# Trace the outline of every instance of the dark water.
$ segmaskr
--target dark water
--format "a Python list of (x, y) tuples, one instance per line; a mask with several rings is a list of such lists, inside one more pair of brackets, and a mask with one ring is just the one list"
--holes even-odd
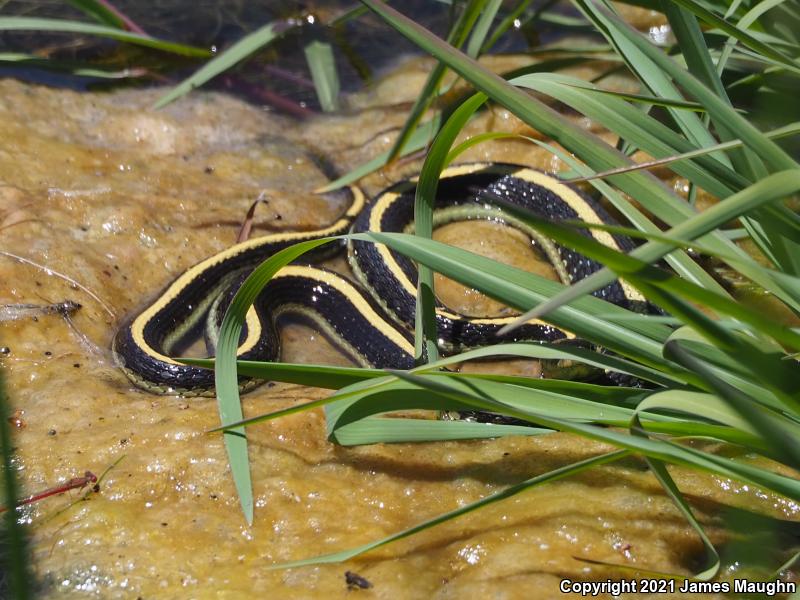
[[(244, 0), (158, 0), (151, 2), (136, 2), (132, 0), (112, 0), (113, 5), (151, 36), (206, 48), (225, 49), (246, 34), (270, 22), (300, 19), (304, 24), (208, 85), (226, 89), (253, 102), (281, 107), (278, 96), (303, 109), (318, 110), (317, 102), (303, 50), (307, 43), (316, 39), (330, 42), (334, 48), (337, 69), (344, 91), (352, 91), (366, 85), (400, 57), (416, 52), (413, 46), (370, 12), (336, 27), (325, 26), (333, 17), (359, 4), (344, 1), (310, 2), (255, 2)], [(108, 69), (144, 68), (148, 74), (135, 79), (113, 80), (74, 76), (67, 70), (6, 63), (0, 63), (0, 76), (13, 77), (54, 86), (82, 89), (94, 89), (124, 85), (159, 85), (180, 80), (195, 70), (203, 62), (90, 36), (33, 32), (1, 32), (0, 52), (22, 52), (39, 57), (92, 64)], [(11, 0), (2, 4), (0, 15), (56, 18), (92, 22), (91, 18), (67, 2), (52, 0)], [(412, 0), (394, 6), (441, 37), (445, 36), (454, 19), (453, 10), (449, 4), (427, 0)], [(514, 31), (502, 40), (494, 51), (521, 50), (529, 46), (531, 31)]]

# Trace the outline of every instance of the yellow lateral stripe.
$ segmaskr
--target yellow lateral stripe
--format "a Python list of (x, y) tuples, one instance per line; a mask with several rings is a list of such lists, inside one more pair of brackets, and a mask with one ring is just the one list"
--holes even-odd
[[(156, 350), (146, 342), (143, 331), (148, 320), (141, 320), (138, 316), (130, 326), (131, 334), (136, 345), (142, 349), (150, 356), (160, 361), (175, 365), (182, 364)], [(247, 336), (245, 340), (239, 347), (237, 351), (237, 357), (251, 350), (258, 342), (262, 334), (260, 321), (255, 310), (252, 306), (247, 311), (245, 320), (247, 327)]]
[(299, 265), (289, 265), (281, 269), (274, 277), (291, 277), (310, 278), (333, 287), (345, 296), (356, 309), (361, 314), (386, 337), (404, 351), (413, 356), (415, 347), (403, 335), (386, 321), (382, 316), (378, 314), (364, 297), (345, 279), (336, 273), (312, 267)]
[[(593, 208), (580, 194), (557, 178), (529, 168), (525, 168), (513, 173), (513, 176), (545, 188), (557, 195), (577, 213), (579, 219), (587, 223), (603, 225), (604, 224)], [(622, 250), (609, 232), (595, 229), (589, 229), (589, 234), (599, 242), (612, 249), (622, 252)], [(628, 300), (646, 301), (644, 297), (634, 288), (621, 279), (619, 281)]]
[[(151, 347), (146, 341), (144, 335), (144, 328), (163, 308), (175, 300), (185, 288), (205, 271), (236, 256), (244, 251), (283, 242), (298, 242), (343, 233), (350, 225), (354, 217), (360, 213), (366, 202), (363, 192), (357, 188), (350, 186), (349, 190), (352, 195), (352, 202), (343, 216), (330, 226), (314, 231), (278, 233), (255, 238), (238, 243), (194, 265), (173, 281), (159, 298), (135, 318), (130, 327), (134, 342), (154, 358), (172, 364), (180, 364)], [(238, 350), (237, 355), (247, 352), (255, 346), (261, 334), (260, 322), (252, 306), (246, 316), (248, 336)]]
[[(382, 244), (375, 244), (383, 262), (404, 290), (412, 297), (416, 297), (416, 288), (400, 267), (388, 247)], [(381, 225), (385, 212), (397, 199), (402, 194), (397, 192), (390, 192), (382, 195), (374, 201), (372, 211), (370, 215), (369, 226), (369, 231), (381, 231)], [(440, 179), (446, 179), (471, 174), (491, 167), (492, 163), (472, 163), (463, 165), (457, 165), (443, 170)], [(481, 323), (487, 322), (470, 317), (438, 309), (438, 313), (451, 319), (458, 320), (468, 319), (470, 322)], [(533, 319), (528, 322), (534, 325), (550, 325), (539, 319)], [(500, 321), (492, 319), (488, 323), (497, 323)], [(418, 178), (408, 180), (415, 182)], [(515, 320), (510, 318), (508, 322)]]

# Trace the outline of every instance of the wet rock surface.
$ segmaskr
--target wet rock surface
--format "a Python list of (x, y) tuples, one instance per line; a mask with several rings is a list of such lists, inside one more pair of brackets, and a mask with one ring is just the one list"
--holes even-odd
[[(274, 563), (347, 549), (398, 531), (546, 471), (610, 449), (565, 434), (497, 440), (341, 448), (326, 441), (322, 412), (305, 412), (248, 429), (256, 510), (252, 527), (243, 521), (220, 436), (204, 433), (219, 423), (214, 400), (155, 396), (134, 388), (111, 360), (109, 347), (116, 328), (187, 267), (232, 244), (252, 199), (265, 191), (270, 204), (257, 214), (255, 233), (315, 228), (333, 221), (346, 208), (312, 192), (327, 180), (315, 157), (324, 155), (342, 172), (389, 148), (405, 115), (373, 100), (393, 97), (390, 86), (417, 85), (426, 62), (417, 60), (353, 101), (349, 112), (300, 124), (219, 95), (196, 94), (160, 112), (149, 109), (159, 91), (86, 95), (0, 81), (0, 305), (47, 304), (71, 299), (83, 307), (66, 318), (59, 314), (28, 315), (0, 322), (0, 356), (10, 397), (21, 421), (16, 431), (18, 474), (28, 494), (91, 471), (99, 475), (112, 466), (88, 500), (70, 505), (82, 492), (47, 499), (28, 508), (35, 572), (45, 597), (152, 598), (347, 597), (354, 592), (379, 598), (528, 597), (558, 597), (558, 580), (614, 576), (609, 571), (575, 559), (580, 557), (661, 571), (690, 573), (702, 549), (700, 541), (640, 462), (631, 461), (546, 485), (345, 564), (268, 571)], [(797, 506), (731, 482), (675, 469), (680, 486), (698, 500), (698, 514), (716, 541), (725, 538), (719, 503), (735, 504), (794, 519)], [(254, 415), (318, 398), (321, 391), (287, 385), (263, 386), (243, 398), (245, 414)], [(550, 156), (525, 141), (478, 146), (462, 159), (514, 161), (552, 170), (560, 167)], [(284, 329), (284, 360), (347, 363), (309, 329)], [(495, 128), (532, 134), (502, 109), (493, 109), (469, 125), (469, 134)], [(420, 163), (409, 163), (368, 177), (362, 184), (370, 194), (416, 170)], [(372, 588), (349, 592), (344, 573), (349, 570), (371, 582)], [(524, 241), (502, 240), (519, 248), (514, 264), (538, 260)]]

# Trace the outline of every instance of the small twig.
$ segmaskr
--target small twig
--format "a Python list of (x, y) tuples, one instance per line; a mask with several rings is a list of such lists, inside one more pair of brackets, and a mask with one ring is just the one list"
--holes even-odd
[(109, 305), (104, 302), (100, 297), (87, 287), (70, 277), (38, 263), (26, 258), (6, 251), (0, 250), (0, 254), (29, 265), (39, 269), (49, 275), (55, 276), (82, 290), (101, 305), (112, 318), (117, 317)]
[(308, 89), (315, 89), (314, 83), (306, 78), (280, 67), (273, 65), (265, 65), (264, 68), (265, 72), (269, 73), (285, 80), (290, 81)]
[(298, 118), (307, 118), (316, 114), (316, 112), (285, 97), (235, 77), (228, 75), (223, 78), (223, 83), (226, 88), (235, 90), (248, 95), (275, 108), (279, 109)]
[[(744, 145), (742, 141), (738, 139), (720, 143), (710, 147), (695, 150), (671, 156), (617, 168), (583, 177), (573, 178), (563, 180), (572, 183), (582, 182), (591, 180), (655, 167), (708, 154), (714, 152), (728, 150), (740, 147)], [(763, 135), (771, 139), (775, 139), (800, 134), (800, 123), (792, 123), (786, 126), (767, 132)]]
[(236, 243), (240, 243), (249, 239), (253, 223), (255, 210), (258, 204), (262, 203), (267, 204), (269, 203), (266, 197), (266, 192), (262, 191), (257, 198), (251, 205), (248, 211), (245, 219), (242, 223), (239, 233), (238, 232)]
[(122, 21), (126, 29), (132, 32), (142, 35), (150, 37), (148, 33), (126, 15), (106, 0), (98, 0), (96, 1)]

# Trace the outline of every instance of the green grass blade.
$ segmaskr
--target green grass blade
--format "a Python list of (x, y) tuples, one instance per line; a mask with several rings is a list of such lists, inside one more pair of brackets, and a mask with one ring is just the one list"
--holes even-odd
[[(353, 235), (357, 239), (382, 243), (420, 263), (425, 264), (438, 272), (446, 272), (450, 278), (475, 288), (505, 303), (515, 307), (549, 296), (564, 288), (561, 284), (448, 245), (403, 234), (372, 233)], [(548, 315), (548, 320), (557, 326), (572, 331), (583, 339), (592, 340), (602, 339), (604, 345), (629, 356), (635, 356), (647, 364), (656, 354), (660, 359), (661, 345), (669, 334), (669, 329), (660, 325), (643, 323), (628, 324), (622, 327), (598, 319), (597, 314), (612, 313), (628, 314), (627, 310), (593, 297), (586, 297), (572, 305), (561, 307)]]
[[(691, 72), (715, 92), (720, 99), (731, 104), (709, 55), (703, 38), (694, 16), (684, 8), (665, 2), (668, 15)], [(792, 273), (800, 273), (800, 258), (796, 257), (800, 248), (781, 227), (775, 227), (772, 214), (758, 212), (751, 217), (744, 219), (743, 223), (759, 246), (775, 264), (783, 266)], [(760, 157), (749, 149), (732, 154), (734, 164), (753, 181), (765, 175), (766, 171)], [(753, 14), (752, 9), (739, 23), (739, 29), (746, 29), (760, 13)], [(758, 9), (766, 10), (770, 7), (766, 1), (758, 5)], [(732, 133), (726, 135), (723, 129), (723, 135), (728, 138), (733, 137)]]
[[(511, 83), (541, 92), (569, 105), (588, 117), (601, 123), (627, 141), (644, 150), (656, 158), (664, 157), (697, 149), (697, 145), (692, 144), (653, 118), (620, 99), (599, 94), (593, 85), (578, 79), (561, 75), (540, 73), (528, 75), (514, 79)], [(725, 197), (747, 185), (748, 181), (707, 154), (673, 165), (672, 169), (718, 197)], [(666, 204), (646, 198), (643, 204), (649, 210), (667, 222), (676, 222), (676, 210), (683, 217), (693, 216), (696, 212), (684, 202)], [(714, 156), (723, 155), (718, 151)]]
[[(389, 162), (393, 161), (404, 149), (410, 135), (415, 129), (435, 98), (447, 71), (447, 66), (440, 61), (428, 76), (424, 85), (417, 98), (395, 143), (389, 152)], [(458, 48), (464, 43), (488, 0), (470, 0), (466, 7), (452, 28), (448, 36), (448, 41)]]
[(11, 31), (34, 31), (57, 32), (83, 34), (110, 38), (119, 41), (129, 43), (184, 56), (205, 58), (211, 55), (209, 51), (204, 49), (162, 40), (111, 27), (76, 21), (43, 18), (23, 17), (0, 17), (0, 30)]
[(667, 17), (678, 42), (678, 46), (686, 61), (689, 70), (708, 87), (713, 90), (720, 98), (727, 99), (727, 94), (712, 59), (701, 30), (694, 16), (687, 10), (667, 0), (661, 0), (662, 11)]
[[(506, 407), (502, 412), (514, 416), (518, 415), (540, 426), (578, 434), (588, 438), (609, 443), (620, 448), (643, 454), (648, 457), (671, 463), (684, 465), (767, 488), (791, 498), (800, 498), (800, 483), (797, 479), (768, 471), (764, 469), (667, 441), (634, 436), (611, 429), (603, 428), (575, 421), (561, 419), (533, 411), (520, 412)], [(491, 404), (492, 400), (475, 393), (453, 385), (454, 381), (442, 382), (437, 378), (425, 378), (409, 374), (398, 373), (404, 380), (411, 381), (440, 395), (449, 397), (456, 401), (481, 405)], [(502, 407), (503, 403), (493, 402)]]
[[(680, 101), (684, 99), (672, 79), (657, 65), (653, 59), (632, 43), (628, 30), (617, 26), (612, 16), (616, 17), (607, 3), (596, 3), (592, 0), (575, 0), (575, 3), (584, 14), (589, 17), (615, 47), (632, 72), (641, 80), (654, 95), (661, 97)], [(671, 108), (667, 111), (683, 133), (696, 147), (709, 146), (717, 142), (696, 115)], [(718, 154), (713, 157), (729, 167), (728, 157)]]
[(677, 278), (636, 259), (611, 249), (593, 239), (581, 235), (563, 226), (528, 215), (536, 228), (553, 239), (605, 264), (636, 287), (647, 297), (691, 325), (704, 336), (731, 356), (740, 360), (755, 379), (761, 381), (765, 388), (770, 389), (795, 409), (800, 405), (792, 399), (800, 390), (795, 382), (800, 381), (800, 372), (789, 363), (776, 359), (774, 351), (768, 355), (751, 342), (732, 333), (680, 298), (684, 297), (700, 305), (728, 314), (749, 324), (762, 335), (769, 335), (795, 349), (800, 346), (800, 335), (753, 310), (703, 288)]
[(174, 87), (155, 102), (153, 108), (159, 109), (205, 83), (214, 77), (227, 70), (256, 51), (270, 43), (284, 33), (299, 25), (283, 22), (278, 22), (265, 25), (242, 38), (229, 48), (207, 63), (192, 75)]
[[(564, 394), (554, 390), (494, 381), (487, 377), (482, 378), (468, 376), (454, 377), (437, 374), (419, 375), (402, 371), (391, 371), (398, 379), (363, 389), (354, 395), (349, 391), (346, 399), (339, 399), (326, 405), (326, 418), (330, 439), (338, 441), (338, 432), (343, 427), (357, 424), (363, 419), (377, 414), (418, 409), (438, 411), (454, 411), (473, 410), (493, 412), (534, 423), (541, 413), (553, 418), (610, 425), (626, 425), (634, 415), (634, 408), (605, 401), (599, 402), (578, 397), (573, 389)], [(691, 430), (694, 424), (681, 417), (673, 417), (653, 413), (646, 416), (648, 424), (686, 424), (685, 430)]]
[(358, 421), (338, 428), (336, 432), (336, 443), (343, 446), (354, 446), (378, 443), (406, 443), (485, 439), (515, 435), (532, 436), (552, 433), (552, 430), (520, 425), (505, 425), (464, 421), (450, 421), (446, 420), (372, 417), (366, 417)]
[(717, 395), (721, 398), (757, 431), (778, 457), (786, 464), (797, 468), (800, 464), (800, 447), (797, 443), (797, 426), (790, 430), (777, 416), (773, 416), (758, 408), (753, 399), (716, 376), (707, 369), (703, 361), (699, 360), (678, 341), (672, 340), (665, 345), (665, 353), (673, 359), (694, 371), (702, 374), (712, 387)]
[[(758, 403), (774, 411), (791, 413), (792, 408), (780, 399), (756, 379), (742, 362), (733, 359), (728, 355), (710, 344), (692, 328), (687, 325), (676, 330), (668, 341), (680, 340), (683, 345), (691, 350), (693, 354), (703, 361), (714, 376), (723, 379), (750, 396)], [(703, 385), (708, 391), (712, 391), (708, 385)]]
[[(621, 215), (642, 231), (650, 233), (660, 233), (661, 231), (656, 225), (635, 206), (612, 187), (599, 179), (590, 178), (589, 183), (600, 192)], [(665, 256), (665, 260), (679, 275), (687, 279), (704, 285), (711, 289), (725, 293), (724, 289), (694, 261), (685, 252), (675, 251)], [(537, 143), (549, 150), (584, 178), (590, 177), (593, 171), (569, 154), (551, 145), (538, 142)], [(747, 254), (741, 253), (743, 258), (747, 258)], [(714, 244), (715, 249), (720, 244)]]
[(96, 0), (69, 0), (69, 4), (82, 11), (87, 15), (99, 22), (105, 25), (119, 29), (125, 29), (125, 21), (116, 13), (107, 6)]
[(24, 531), (16, 509), (19, 496), (17, 478), (18, 469), (14, 462), (14, 450), (9, 423), (12, 413), (5, 390), (5, 383), (2, 369), (0, 369), (0, 453), (2, 453), (2, 505), (7, 509), (3, 515), (3, 551), (2, 564), (4, 575), (9, 581), (9, 590), (15, 599), (26, 600), (33, 597), (32, 585), (34, 580), (30, 571), (31, 564)]
[[(666, 232), (667, 236), (689, 241), (693, 240), (758, 207), (784, 198), (800, 190), (800, 169), (785, 171), (773, 174)], [(520, 324), (529, 319), (538, 317), (552, 310), (598, 289), (614, 280), (615, 276), (609, 269), (603, 269), (580, 281), (550, 300), (537, 306), (518, 319)], [(631, 252), (631, 256), (648, 263), (655, 262), (675, 249), (674, 245), (663, 242), (649, 242)], [(761, 279), (760, 275), (749, 272), (744, 273), (757, 281)]]
[[(475, 112), (487, 100), (483, 94), (477, 94), (464, 102), (448, 119), (434, 140), (424, 162), (416, 188), (414, 209), (415, 235), (430, 239), (433, 231), (433, 211), (435, 206), (439, 177), (447, 161), (449, 149), (457, 136)], [(424, 355), (430, 362), (438, 359), (438, 338), (435, 314), (436, 306), (433, 273), (426, 265), (420, 265), (418, 269), (418, 282), (415, 324), (415, 342), (416, 360), (421, 361)]]
[[(364, 4), (383, 18), (405, 36), (438, 59), (446, 63), (460, 75), (494, 100), (507, 107), (529, 125), (556, 140), (569, 149), (582, 156), (591, 157), (594, 168), (609, 168), (631, 163), (628, 159), (596, 137), (569, 121), (553, 110), (521, 90), (515, 88), (468, 57), (388, 6), (374, 0), (363, 0)], [(642, 174), (618, 177), (622, 185), (625, 191), (635, 197), (665, 192), (665, 196), (675, 199), (656, 178)]]
[(329, 43), (313, 41), (304, 47), (305, 57), (310, 70), (316, 93), (320, 105), (325, 112), (332, 112), (338, 110), (340, 85), (332, 47)]
[(532, 2), (532, 0), (522, 0), (515, 5), (512, 9), (501, 21), (492, 33), (488, 40), (486, 40), (481, 50), (484, 53), (493, 47), (502, 35), (514, 26), (519, 16), (525, 12)]
[[(740, 139), (773, 170), (781, 170), (797, 168), (797, 163), (780, 147), (761, 133), (757, 128), (705, 85), (623, 21), (612, 12), (587, 0), (575, 0), (586, 14), (604, 34), (613, 38), (625, 40), (627, 47), (634, 47), (661, 71), (672, 79), (705, 107), (719, 131), (729, 139)], [(691, 11), (692, 7), (682, 0), (674, 0)]]
[[(351, 367), (338, 367), (326, 365), (306, 364), (296, 364), (276, 362), (266, 362), (239, 360), (236, 365), (239, 375), (267, 381), (277, 381), (329, 389), (338, 389), (368, 379), (372, 379), (386, 376), (385, 372), (374, 369)], [(180, 358), (180, 363), (211, 369), (215, 369), (215, 360), (211, 358), (206, 359)]]
[[(242, 285), (227, 310), (220, 329), (217, 347), (215, 380), (221, 423), (225, 425), (239, 421), (243, 418), (239, 394), (236, 366), (236, 356), (245, 315), (262, 288), (278, 270), (307, 251), (329, 242), (329, 237), (297, 244), (278, 252), (256, 268)], [(253, 517), (253, 499), (246, 439), (243, 428), (237, 428), (225, 432), (225, 442), (232, 474), (246, 520), (251, 524)]]
[[(396, 380), (386, 370), (345, 368), (313, 365), (289, 365), (281, 363), (262, 363), (239, 360), (239, 374), (267, 380), (275, 380), (333, 389), (344, 385), (348, 387), (329, 397), (235, 422), (230, 422), (212, 430), (217, 431), (258, 423), (318, 407), (360, 396), (368, 387), (371, 392), (382, 392)], [(617, 357), (566, 344), (514, 343), (490, 346), (469, 351), (415, 368), (414, 373), (440, 374), (439, 369), (472, 360), (489, 360), (497, 358), (524, 358), (552, 361), (572, 361), (627, 374), (662, 385), (681, 385), (681, 381), (660, 372)], [(471, 374), (467, 377), (506, 383), (569, 395), (595, 402), (626, 402), (645, 393), (641, 390), (619, 387), (600, 386), (579, 382), (492, 375)], [(215, 363), (210, 359), (180, 359), (184, 363), (207, 367)], [(462, 376), (447, 372), (448, 376)]]
[[(391, 8), (375, 0), (362, 0), (370, 9), (378, 14), (405, 36), (438, 59), (446, 63), (456, 72), (495, 101), (505, 106), (526, 123), (535, 129), (550, 137), (575, 154), (596, 170), (605, 170), (631, 164), (629, 159), (597, 137), (587, 132), (526, 93), (510, 85), (501, 78), (485, 69), (480, 65)], [(683, 211), (686, 203), (665, 187), (662, 182), (650, 174), (632, 172), (614, 176), (614, 182), (623, 191), (642, 202), (648, 200), (656, 204), (661, 202), (668, 206), (674, 206), (676, 211)], [(733, 246), (722, 236), (712, 235), (713, 239), (706, 243), (720, 244), (729, 249)], [(670, 216), (672, 222), (679, 223), (682, 218), (675, 219), (679, 212)]]
[(760, 383), (764, 391), (770, 390), (786, 405), (796, 412), (800, 406), (798, 395), (800, 391), (800, 374), (793, 363), (782, 360), (784, 353), (764, 351), (759, 347), (763, 341), (748, 339), (722, 327), (691, 304), (657, 286), (645, 283), (645, 279), (627, 275), (629, 281), (654, 302), (680, 318), (730, 357), (746, 368), (748, 376)]
[(564, 343), (508, 343), (479, 348), (441, 359), (427, 366), (431, 368), (445, 368), (458, 363), (473, 360), (483, 360), (499, 358), (524, 358), (555, 361), (574, 361), (604, 370), (609, 370), (626, 374), (661, 385), (668, 386), (680, 384), (680, 380), (672, 377), (668, 374), (619, 357)]
[[(602, 371), (607, 370), (618, 372), (665, 386), (680, 385), (681, 381), (665, 374), (619, 357), (571, 344), (561, 343), (508, 343), (483, 347), (446, 357), (416, 368), (414, 372), (432, 372), (468, 361), (519, 358), (554, 362), (565, 361), (581, 363)], [(330, 389), (337, 389), (371, 379), (377, 379), (389, 375), (386, 371), (371, 368), (337, 367), (327, 365), (297, 364), (238, 360), (237, 365), (239, 375), (267, 381), (278, 381)], [(508, 378), (510, 376), (492, 375), (493, 380), (514, 381), (520, 385), (529, 385), (548, 388), (552, 386), (574, 389), (599, 389), (605, 394), (626, 394), (630, 391), (623, 387), (596, 386), (584, 383), (551, 379)], [(215, 359), (181, 358), (180, 363), (214, 369)]]
[(502, 5), (502, 0), (489, 0), (472, 30), (466, 49), (466, 54), (471, 57), (475, 58), (480, 54), (492, 23)]
[[(612, 171), (608, 171), (588, 176), (588, 175), (572, 181), (580, 181), (608, 177), (615, 174), (628, 171), (635, 169), (647, 169), (669, 164), (679, 161), (706, 155), (717, 150), (727, 150), (737, 148), (741, 148), (743, 145), (742, 141), (737, 139), (690, 151), (651, 161), (646, 161), (638, 164), (632, 167), (624, 167)], [(794, 122), (778, 128), (765, 132), (764, 135), (771, 139), (778, 139), (784, 137), (797, 135), (800, 131), (800, 123)], [(737, 179), (743, 179), (738, 176)]]
[(570, 226), (601, 230), (619, 235), (671, 244), (677, 248), (690, 249), (699, 254), (715, 257), (727, 263), (740, 273), (756, 271), (760, 273), (759, 282), (764, 286), (764, 290), (774, 294), (779, 298), (786, 296), (790, 296), (792, 306), (800, 307), (800, 278), (761, 265), (755, 260), (732, 255), (727, 253), (721, 253), (695, 241), (687, 242), (667, 235), (640, 231), (628, 227), (604, 225), (571, 221), (563, 222)]
[[(617, 274), (635, 285), (641, 280), (649, 286), (656, 286), (676, 296), (680, 296), (697, 304), (728, 315), (751, 325), (756, 330), (775, 339), (791, 348), (800, 349), (800, 335), (778, 323), (771, 317), (689, 281), (683, 280), (663, 270), (651, 266), (647, 263), (610, 248), (591, 238), (584, 236), (564, 225), (547, 221), (538, 217), (529, 211), (525, 211), (513, 206), (507, 208), (522, 215), (535, 228), (563, 245), (571, 248), (605, 265)], [(713, 328), (728, 339), (730, 335), (721, 328)], [(661, 239), (668, 239), (665, 235)]]
[(730, 23), (707, 9), (700, 4), (691, 0), (672, 0), (678, 5), (693, 13), (696, 17), (708, 24), (724, 32), (755, 52), (767, 56), (780, 63), (790, 67), (796, 67), (800, 65), (797, 61), (779, 52), (775, 47), (760, 41), (746, 31)]
[(0, 62), (11, 63), (20, 63), (31, 67), (57, 71), (68, 72), (76, 76), (104, 79), (119, 79), (143, 77), (147, 74), (146, 70), (137, 68), (113, 69), (106, 69), (95, 67), (79, 61), (61, 60), (38, 57), (30, 54), (6, 52), (0, 52)]
[(587, 88), (585, 89), (590, 89), (595, 93), (605, 96), (613, 97), (654, 106), (677, 108), (701, 113), (706, 111), (701, 104), (684, 100), (676, 100), (663, 98), (651, 95), (641, 94), (636, 94), (609, 90), (601, 88)]
[(754, 434), (756, 433), (750, 424), (724, 402), (712, 394), (695, 392), (688, 390), (667, 390), (650, 395), (636, 407), (641, 411), (666, 410), (672, 412), (679, 412), (712, 420), (727, 426), (745, 431)]
[[(646, 462), (667, 494), (701, 539), (703, 544), (706, 557), (705, 566), (701, 572), (694, 574), (693, 578), (705, 581), (712, 579), (718, 574), (720, 566), (720, 558), (718, 553), (702, 527), (696, 518), (688, 503), (670, 475), (662, 461), (646, 458)], [(633, 435), (647, 437), (647, 433), (642, 428), (638, 418), (634, 418), (631, 429)]]

